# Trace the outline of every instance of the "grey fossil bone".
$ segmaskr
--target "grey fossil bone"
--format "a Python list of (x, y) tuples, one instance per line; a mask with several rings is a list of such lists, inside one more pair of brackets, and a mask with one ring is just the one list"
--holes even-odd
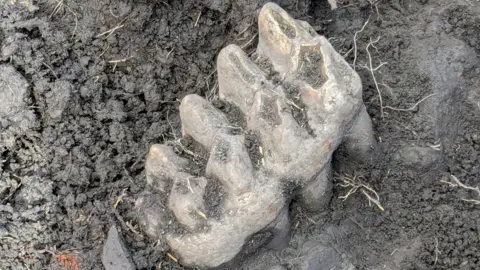
[[(237, 106), (245, 116), (248, 129), (258, 134), (263, 151), (262, 163), (259, 169), (254, 168), (244, 144), (244, 135), (231, 134), (227, 117), (199, 95), (189, 95), (183, 99), (180, 106), (180, 115), (182, 123), (182, 135), (191, 137), (211, 153), (206, 166), (206, 175), (202, 177), (193, 176), (188, 171), (188, 160), (178, 156), (166, 145), (155, 145), (151, 147), (146, 163), (147, 185), (161, 196), (169, 197), (168, 205), (157, 211), (170, 210), (187, 231), (183, 234), (165, 232), (158, 227), (167, 223), (164, 213), (156, 215), (150, 207), (157, 204), (149, 203), (142, 197), (137, 200), (140, 222), (148, 234), (165, 240), (183, 265), (207, 268), (217, 267), (234, 259), (251, 236), (262, 231), (269, 231), (275, 236), (268, 246), (274, 248), (284, 244), (289, 232), (288, 204), (294, 195), (305, 209), (318, 212), (324, 210), (331, 197), (330, 162), (334, 151), (343, 142), (350, 154), (361, 159), (367, 157), (370, 150), (375, 144), (371, 122), (362, 100), (362, 86), (359, 76), (334, 49), (326, 38), (315, 33), (307, 23), (295, 20), (277, 5), (268, 2), (259, 13), (259, 42), (257, 50), (258, 55), (267, 59), (283, 80), (276, 84), (268, 80), (265, 72), (259, 67), (236, 45), (229, 45), (219, 53), (217, 64), (220, 98)], [(221, 217), (202, 219), (194, 213), (205, 212), (203, 198), (207, 182), (214, 178), (218, 180), (227, 192), (219, 207)], [(294, 87), (304, 108), (310, 131), (300, 125), (292, 115), (292, 102), (286, 95), (286, 87)]]

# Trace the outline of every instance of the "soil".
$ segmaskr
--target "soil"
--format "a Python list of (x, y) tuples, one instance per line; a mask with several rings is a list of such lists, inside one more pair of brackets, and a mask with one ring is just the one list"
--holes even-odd
[[(0, 71), (12, 67), (29, 83), (17, 112), (25, 116), (18, 127), (7, 113), (10, 104), (2, 104), (0, 126), (0, 269), (65, 269), (66, 262), (84, 269), (102, 269), (101, 253), (110, 227), (116, 224), (137, 269), (182, 269), (154, 239), (148, 239), (139, 229), (133, 204), (145, 185), (144, 159), (150, 145), (180, 138), (179, 102), (185, 95), (195, 93), (215, 101), (217, 97), (216, 90), (215, 58), (221, 48), (230, 43), (238, 44), (250, 55), (255, 51), (257, 30), (255, 21), (263, 0), (110, 1), (106, 0), (66, 1), (1, 1), (0, 6)], [(337, 1), (338, 9), (331, 11), (327, 1), (282, 1), (278, 3), (295, 18), (307, 21), (335, 47), (359, 73), (363, 82), (365, 103), (373, 121), (379, 145), (373, 158), (362, 164), (354, 164), (340, 148), (334, 157), (335, 189), (327, 212), (316, 215), (304, 212), (294, 201), (290, 207), (293, 231), (289, 246), (279, 252), (257, 248), (243, 257), (238, 269), (265, 269), (277, 263), (291, 269), (300, 269), (303, 259), (300, 251), (307, 240), (325, 241), (358, 269), (480, 269), (480, 205), (471, 200), (480, 200), (480, 193), (446, 183), (458, 180), (467, 186), (480, 186), (480, 2), (473, 0), (447, 0)], [(360, 192), (340, 200), (349, 190), (339, 185), (346, 174), (355, 175), (378, 192), (383, 212)], [(252, 134), (248, 144), (255, 148), (259, 144)], [(11, 80), (23, 81), (12, 75)]]

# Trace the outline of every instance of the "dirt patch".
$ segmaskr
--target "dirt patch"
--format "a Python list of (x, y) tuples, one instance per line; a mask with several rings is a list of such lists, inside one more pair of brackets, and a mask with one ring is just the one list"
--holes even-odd
[[(34, 2), (30, 5), (0, 3), (0, 66), (10, 66), (27, 81), (21, 100), (13, 99), (27, 115), (28, 125), (7, 129), (5, 118), (0, 119), (0, 237), (0, 267), (9, 269), (44, 269), (62, 265), (58, 255), (76, 257), (84, 269), (101, 269), (101, 253), (110, 226), (116, 224), (138, 269), (183, 269), (166, 255), (166, 246), (140, 233), (133, 208), (135, 199), (144, 188), (144, 158), (150, 144), (175, 140), (180, 137), (179, 100), (187, 94), (195, 93), (216, 101), (215, 58), (221, 48), (230, 43), (238, 44), (251, 56), (256, 44), (256, 14), (263, 1), (93, 1)], [(379, 146), (374, 158), (363, 165), (350, 163), (340, 148), (334, 162), (336, 174), (362, 175), (366, 182), (378, 192), (385, 212), (370, 204), (360, 192), (343, 201), (337, 198), (348, 191), (336, 185), (328, 213), (313, 215), (305, 212), (293, 202), (291, 209), (293, 233), (289, 246), (279, 253), (255, 247), (258, 255), (241, 258), (246, 269), (265, 269), (277, 263), (298, 270), (303, 262), (297, 257), (307, 239), (328, 243), (360, 269), (480, 269), (480, 206), (464, 200), (475, 199), (476, 194), (440, 181), (451, 181), (451, 175), (470, 187), (480, 185), (480, 69), (478, 58), (480, 3), (463, 0), (451, 1), (376, 1), (338, 1), (338, 9), (331, 11), (326, 1), (280, 1), (280, 5), (296, 18), (308, 21), (320, 33), (326, 36), (338, 51), (355, 66), (363, 81), (365, 103), (374, 123)], [(247, 141), (252, 156), (258, 155), (258, 142), (252, 134)], [(368, 48), (374, 69), (377, 83), (372, 79), (367, 44), (380, 36), (379, 41)], [(234, 119), (235, 128), (244, 128), (242, 119)], [(230, 111), (229, 105), (217, 103), (217, 108)], [(383, 110), (381, 110), (378, 92), (382, 95)], [(432, 93), (419, 106), (412, 106)], [(208, 194), (217, 194), (213, 185)], [(364, 30), (353, 37), (367, 21)]]

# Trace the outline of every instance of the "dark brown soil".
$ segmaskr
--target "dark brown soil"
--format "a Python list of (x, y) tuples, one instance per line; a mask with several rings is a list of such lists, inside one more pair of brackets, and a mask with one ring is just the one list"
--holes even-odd
[[(11, 65), (26, 78), (29, 84), (26, 102), (36, 119), (27, 131), (0, 131), (0, 269), (55, 269), (59, 264), (59, 254), (74, 254), (83, 269), (102, 269), (101, 253), (110, 225), (117, 225), (138, 269), (183, 269), (169, 258), (155, 239), (148, 239), (139, 229), (133, 209), (135, 199), (145, 186), (144, 158), (150, 144), (166, 142), (180, 137), (179, 102), (186, 94), (196, 93), (211, 100), (216, 100), (215, 58), (221, 48), (230, 43), (239, 44), (251, 56), (256, 46), (256, 15), (264, 0), (148, 1), (65, 0), (63, 1), (33, 1), (32, 5), (3, 1), (0, 5), (0, 65)], [(298, 254), (304, 241), (314, 239), (327, 242), (359, 269), (480, 269), (480, 206), (465, 200), (480, 199), (477, 193), (444, 183), (455, 177), (468, 186), (480, 186), (480, 2), (473, 0), (444, 0), (338, 1), (338, 10), (330, 10), (327, 1), (282, 1), (278, 3), (296, 18), (308, 21), (319, 33), (326, 36), (337, 50), (357, 69), (363, 81), (365, 103), (374, 123), (379, 145), (373, 159), (354, 165), (340, 148), (334, 160), (337, 184), (346, 173), (363, 177), (364, 181), (378, 192), (384, 211), (372, 204), (359, 191), (345, 200), (338, 199), (349, 191), (336, 184), (328, 212), (318, 215), (307, 213), (293, 202), (291, 208), (293, 235), (288, 247), (278, 252), (260, 250), (253, 256), (244, 256), (241, 269), (265, 269), (277, 263), (296, 270), (302, 261)], [(380, 107), (379, 95), (369, 67), (375, 68), (387, 61), (374, 72), (384, 108)], [(253, 135), (248, 141), (252, 148), (259, 147)], [(372, 61), (370, 66), (367, 43), (379, 40), (368, 48)], [(416, 103), (431, 94), (435, 94), (414, 107)], [(354, 37), (368, 19), (365, 29)]]

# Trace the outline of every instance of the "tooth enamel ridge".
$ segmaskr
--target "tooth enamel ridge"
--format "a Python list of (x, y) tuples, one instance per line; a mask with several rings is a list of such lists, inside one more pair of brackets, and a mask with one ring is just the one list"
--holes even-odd
[(293, 39), (296, 37), (296, 32), (295, 28), (290, 25), (289, 24), (284, 17), (274, 10), (271, 11), (271, 15), (278, 23), (279, 27), (281, 30), (283, 34), (285, 34), (288, 38)]
[[(147, 155), (146, 166), (147, 187), (135, 204), (138, 214), (139, 223), (148, 236), (166, 244), (182, 265), (203, 268), (238, 265), (237, 259), (244, 245), (255, 235), (272, 235), (273, 238), (261, 238), (265, 247), (279, 249), (288, 244), (290, 229), (288, 207), (291, 200), (295, 199), (306, 211), (319, 212), (326, 210), (332, 192), (331, 171), (332, 154), (342, 142), (350, 155), (360, 161), (367, 159), (376, 143), (373, 134), (372, 123), (361, 98), (362, 88), (359, 76), (333, 48), (324, 37), (317, 35), (308, 23), (295, 20), (275, 4), (269, 3), (262, 8), (259, 17), (259, 44), (257, 48), (258, 59), (266, 59), (277, 74), (274, 80), (267, 80), (265, 66), (254, 62), (237, 45), (229, 45), (219, 53), (217, 64), (220, 99), (235, 105), (245, 115), (247, 131), (233, 135), (227, 116), (199, 95), (189, 95), (183, 99), (180, 106), (183, 136), (194, 140), (209, 153), (204, 175), (195, 175), (190, 173), (191, 162), (185, 157), (179, 157), (170, 145), (153, 145)], [(258, 159), (252, 163), (245, 141), (246, 132), (256, 134), (259, 138)], [(220, 185), (226, 194), (220, 198), (210, 198), (209, 185)], [(216, 201), (218, 205), (212, 206), (210, 201)]]

